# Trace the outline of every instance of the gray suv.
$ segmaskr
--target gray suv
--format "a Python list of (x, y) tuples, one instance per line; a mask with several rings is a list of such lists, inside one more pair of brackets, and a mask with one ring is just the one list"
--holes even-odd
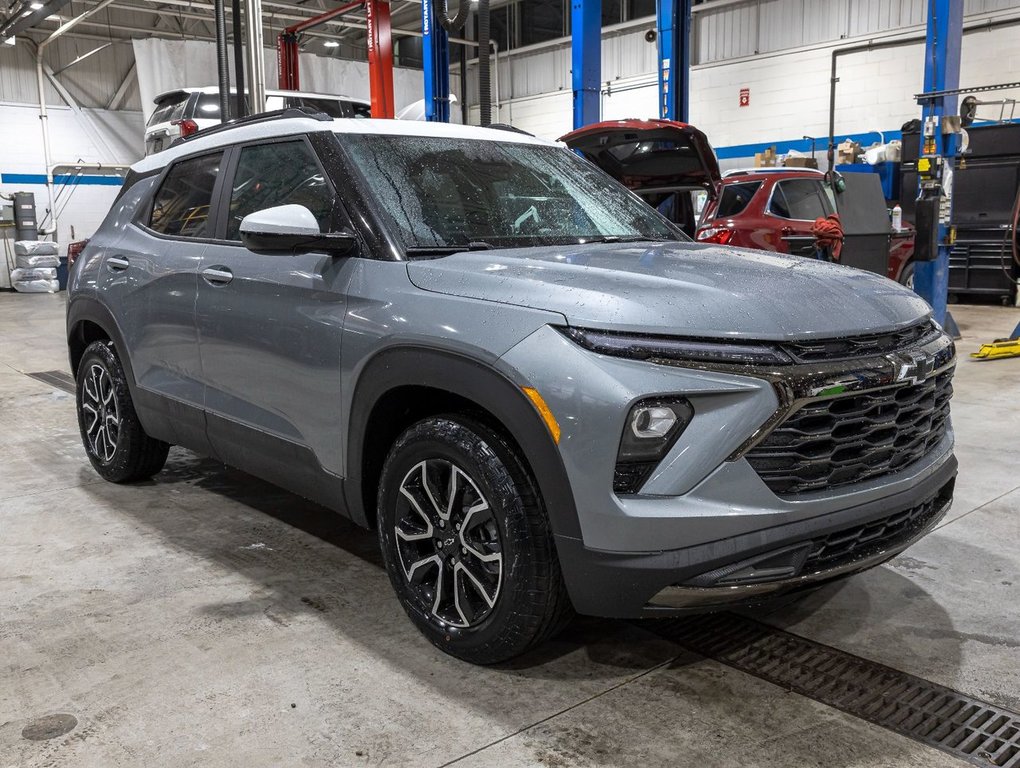
[(140, 480), (161, 471), (170, 445), (181, 445), (278, 484), (377, 530), (388, 573), (403, 608), (428, 639), (447, 652), (478, 664), (517, 656), (555, 633), (573, 612), (612, 617), (643, 617), (712, 610), (812, 587), (884, 562), (930, 531), (949, 507), (956, 473), (949, 409), (955, 349), (920, 298), (889, 280), (854, 269), (776, 254), (695, 244), (623, 186), (562, 146), (511, 130), (283, 114), (212, 129), (135, 164), (108, 216), (72, 268), (66, 331), (84, 446), (95, 471), (113, 483)]

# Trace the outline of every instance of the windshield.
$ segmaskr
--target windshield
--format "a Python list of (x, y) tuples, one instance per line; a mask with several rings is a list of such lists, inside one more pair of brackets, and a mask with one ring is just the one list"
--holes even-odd
[(596, 241), (681, 239), (681, 235), (666, 220), (593, 165), (561, 147), (481, 140), (415, 136), (344, 135), (341, 140), (379, 203), (379, 209), (390, 222), (409, 253), (474, 248), (554, 245)]

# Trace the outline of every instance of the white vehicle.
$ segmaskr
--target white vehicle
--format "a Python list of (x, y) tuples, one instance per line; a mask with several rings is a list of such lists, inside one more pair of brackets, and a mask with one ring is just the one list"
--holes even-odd
[[(156, 107), (147, 122), (145, 132), (145, 154), (149, 155), (169, 147), (176, 139), (189, 136), (221, 122), (218, 86), (205, 86), (177, 89), (162, 93), (154, 99)], [(371, 118), (370, 102), (364, 100), (338, 95), (278, 90), (268, 90), (266, 94), (265, 112), (292, 107), (308, 107), (334, 117)]]

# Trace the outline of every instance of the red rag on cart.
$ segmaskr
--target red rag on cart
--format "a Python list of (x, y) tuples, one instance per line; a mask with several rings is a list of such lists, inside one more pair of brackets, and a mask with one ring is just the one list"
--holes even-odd
[(832, 214), (824, 218), (820, 217), (816, 219), (811, 229), (811, 233), (816, 239), (816, 247), (821, 248), (828, 248), (833, 261), (839, 261), (842, 247), (844, 234), (838, 214)]

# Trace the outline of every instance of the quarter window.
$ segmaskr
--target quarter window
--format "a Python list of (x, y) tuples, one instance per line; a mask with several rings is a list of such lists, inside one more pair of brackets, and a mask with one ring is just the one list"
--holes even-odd
[(235, 241), (240, 240), (239, 231), (241, 220), (250, 213), (272, 207), (290, 204), (302, 205), (312, 212), (324, 232), (329, 230), (334, 194), (309, 148), (303, 140), (255, 145), (242, 148), (232, 187), (226, 239)]
[(149, 227), (156, 232), (173, 236), (201, 238), (213, 236), (209, 214), (213, 191), (222, 160), (222, 152), (180, 161), (172, 167), (156, 194), (150, 219)]
[(811, 179), (792, 179), (777, 182), (768, 211), (780, 217), (795, 220), (813, 221), (820, 217), (825, 217), (833, 212), (823, 196), (820, 183)]
[(727, 185), (723, 187), (716, 217), (721, 218), (733, 217), (742, 213), (754, 195), (761, 186), (761, 181), (747, 182)]

